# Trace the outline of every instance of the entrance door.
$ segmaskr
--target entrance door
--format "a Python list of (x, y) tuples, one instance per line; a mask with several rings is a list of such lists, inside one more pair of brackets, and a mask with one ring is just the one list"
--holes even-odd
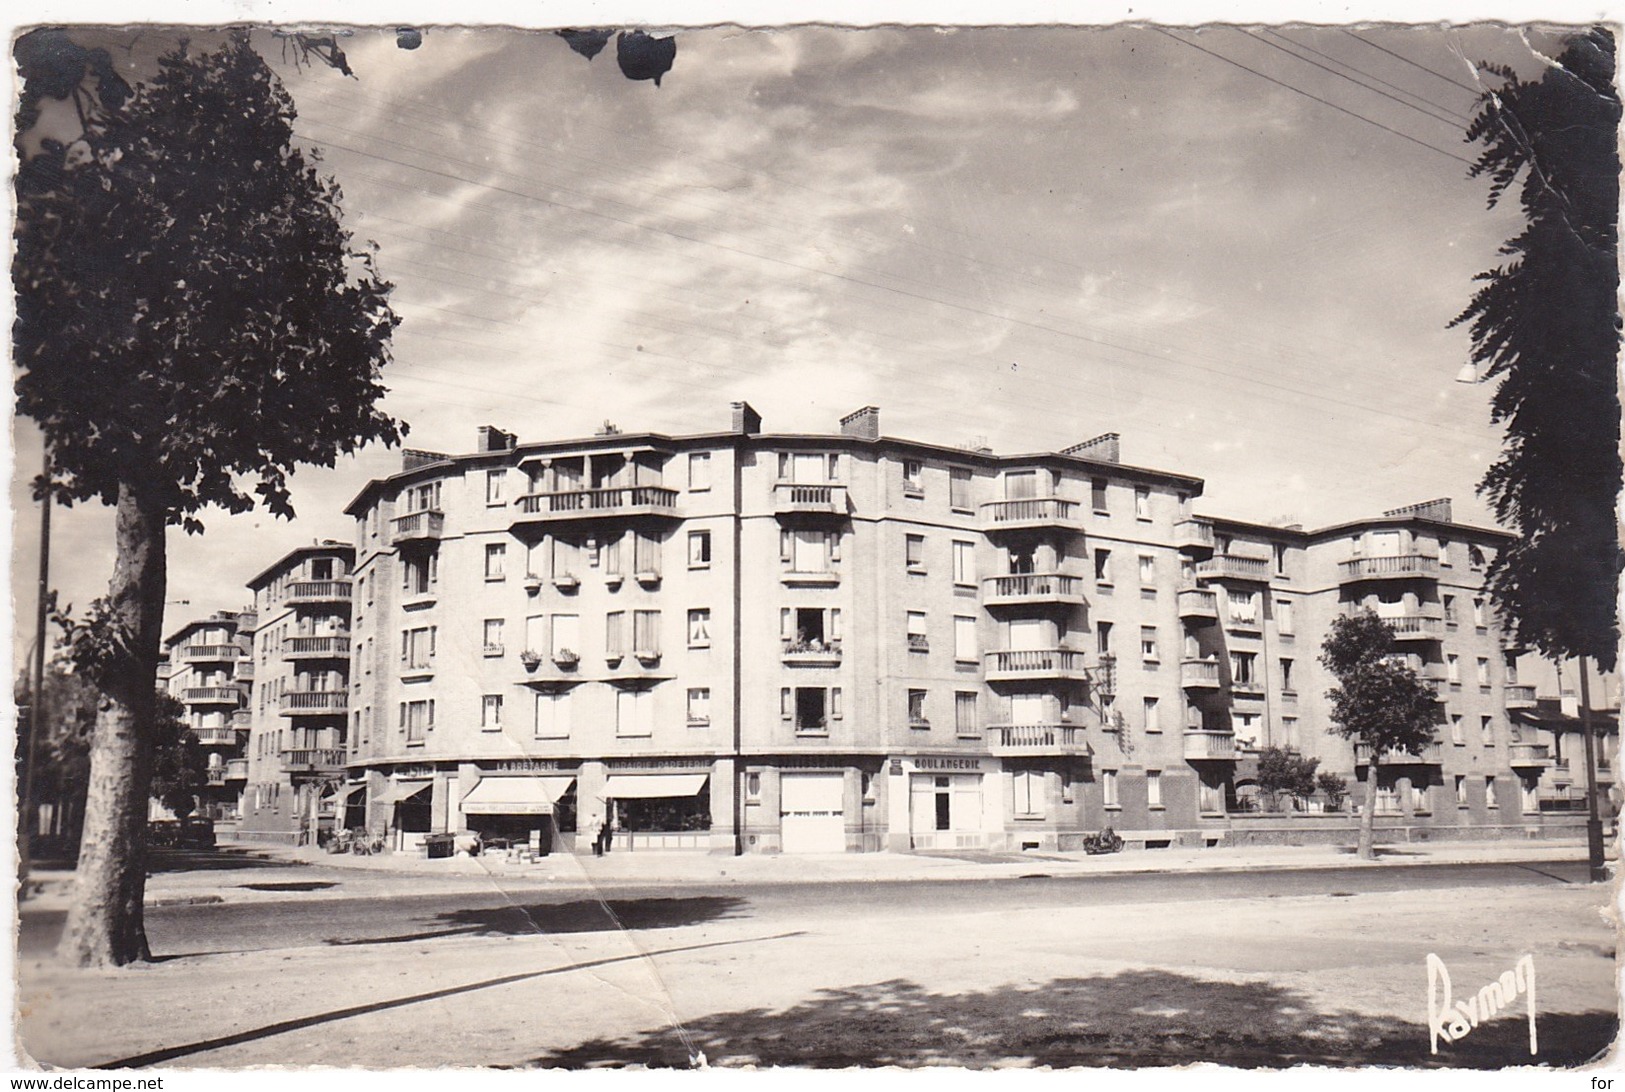
[(981, 774), (921, 774), (917, 773), (911, 778), (910, 825), (912, 847), (918, 849), (973, 848), (983, 845), (986, 837), (982, 829)]
[(783, 851), (787, 853), (840, 853), (845, 851), (843, 791), (844, 774), (836, 773), (785, 773), (780, 778), (781, 835)]

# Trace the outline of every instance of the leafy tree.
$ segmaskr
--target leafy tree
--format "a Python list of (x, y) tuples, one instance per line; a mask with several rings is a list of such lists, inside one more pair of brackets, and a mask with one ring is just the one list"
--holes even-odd
[(125, 96), (97, 94), (98, 72), (88, 61), (66, 76), (60, 52), (16, 45), (26, 105), (48, 95), (74, 94), (84, 128), (71, 143), (44, 140), (17, 175), (15, 359), (18, 409), (38, 423), (53, 454), (54, 478), (38, 487), (62, 503), (94, 499), (116, 506), (117, 561), (107, 598), (97, 603), (75, 659), (104, 693), (94, 738), (79, 872), (61, 951), (81, 965), (116, 965), (148, 957), (143, 918), (146, 812), (154, 761), (156, 672), (166, 580), (165, 533), (170, 524), (201, 532), (197, 513), (209, 504), (240, 513), (262, 503), (278, 516), (292, 516), (286, 475), (298, 464), (325, 465), (371, 441), (397, 442), (404, 428), (376, 408), (396, 318), (369, 254), (356, 251), (341, 223), (338, 188), (293, 141), (294, 103), (242, 32), (211, 51), (194, 54), (185, 43), (160, 59), (157, 75)]
[(1614, 85), (1615, 45), (1610, 32), (1599, 27), (1574, 38), (1539, 80), (1522, 81), (1508, 67), (1479, 66), (1500, 84), (1484, 92), (1467, 132), (1468, 141), (1484, 145), (1469, 174), (1489, 177), (1491, 209), (1521, 179), (1518, 195), (1527, 224), (1500, 249), (1506, 262), (1476, 278), (1484, 284), (1452, 325), (1470, 323), (1474, 363), (1488, 365), (1486, 377), (1500, 379), (1491, 403), (1492, 420), (1506, 426), (1505, 448), (1479, 485), (1503, 524), (1517, 529), (1519, 538), (1496, 558), (1489, 572), (1490, 594), (1506, 626), (1548, 658), (1594, 657), (1604, 671), (1613, 669), (1618, 638), (1615, 593), (1624, 558), (1617, 541), (1614, 506), (1621, 487), (1620, 404), (1616, 388), (1619, 166), (1616, 144), (1622, 106)]
[[(71, 663), (59, 658), (48, 665), (43, 681), (44, 701), (36, 750), (31, 800), (19, 808), (25, 816), (33, 816), (39, 804), (50, 803), (57, 809), (59, 829), (66, 840), (75, 841), (78, 833), (89, 779), (89, 750), (101, 695), (87, 677), (73, 672)], [(33, 709), (32, 681), (27, 672), (20, 674), (13, 691), (17, 708)], [(22, 786), (28, 734), (20, 731), (16, 734), (18, 785)], [(24, 831), (32, 831), (32, 820), (24, 820)]]
[(1347, 780), (1326, 770), (1319, 773), (1316, 779), (1316, 785), (1327, 801), (1328, 810), (1336, 811), (1340, 809), (1342, 801), (1347, 797)]
[(1340, 683), (1328, 692), (1336, 732), (1367, 748), (1366, 798), (1359, 833), (1358, 856), (1365, 860), (1374, 858), (1374, 818), (1380, 758), (1389, 751), (1416, 754), (1432, 740), (1441, 715), (1434, 691), (1408, 665), (1391, 657), (1394, 635), (1391, 625), (1369, 610), (1336, 618), (1322, 646), (1321, 662)]
[(1315, 790), (1315, 776), (1319, 763), (1319, 759), (1310, 759), (1289, 750), (1273, 746), (1262, 749), (1258, 755), (1257, 785), (1271, 811), (1279, 807), (1279, 797), (1284, 794), (1300, 802), (1312, 795)]
[(169, 694), (157, 694), (154, 718), (154, 757), (150, 796), (183, 821), (196, 810), (197, 799), (207, 786), (207, 753), (185, 723), (183, 705)]

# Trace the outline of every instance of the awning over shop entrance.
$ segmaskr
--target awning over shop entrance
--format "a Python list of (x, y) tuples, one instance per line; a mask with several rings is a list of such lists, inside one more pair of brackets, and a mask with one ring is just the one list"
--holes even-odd
[(681, 797), (692, 797), (704, 788), (710, 774), (705, 773), (689, 774), (644, 774), (611, 776), (606, 781), (602, 797), (623, 800)]
[(403, 780), (388, 787), (375, 799), (375, 803), (385, 805), (400, 803), (431, 787), (432, 782), (428, 780)]
[(549, 814), (555, 803), (568, 791), (575, 779), (571, 777), (488, 777), (483, 779), (463, 798), (462, 809), (465, 814)]

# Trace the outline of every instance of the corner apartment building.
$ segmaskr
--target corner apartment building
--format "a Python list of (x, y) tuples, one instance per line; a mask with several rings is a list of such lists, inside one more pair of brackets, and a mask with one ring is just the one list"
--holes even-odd
[[(1149, 845), (1245, 840), (1254, 824), (1256, 748), (1289, 745), (1355, 781), (1367, 759), (1329, 731), (1318, 647), (1334, 614), (1370, 605), (1397, 624), (1397, 649), (1437, 682), (1446, 717), (1437, 748), (1379, 759), (1386, 821), (1459, 837), (1528, 827), (1520, 786), (1543, 768), (1506, 717), (1520, 699), (1514, 649), (1505, 649), (1482, 603), (1482, 568), (1507, 535), (1452, 523), (1446, 501), (1315, 532), (1195, 517), (1200, 479), (1121, 463), (1115, 434), (1057, 452), (1009, 456), (882, 437), (874, 407), (847, 416), (837, 434), (769, 434), (742, 402), (726, 432), (679, 437), (611, 432), (579, 440), (529, 444), (488, 428), (471, 455), (408, 452), (401, 473), (369, 484), (346, 510), (357, 521), (344, 825), (391, 831), (397, 845), (464, 828), (581, 850), (606, 822), (621, 846), (732, 851), (1067, 847), (1108, 824)], [(1331, 837), (1345, 816), (1293, 816), (1291, 835)]]
[(241, 794), (248, 775), (243, 749), (248, 735), (244, 717), (254, 668), (249, 656), (248, 637), (256, 622), (252, 611), (221, 611), (183, 626), (164, 640), (164, 654), (168, 662), (166, 689), (183, 705), (186, 724), (207, 755), (207, 785), (198, 798), (197, 815), (215, 820), (217, 831), (226, 832), (240, 818)]
[(328, 540), (292, 550), (249, 581), (258, 618), (250, 643), (257, 669), (249, 711), (251, 726), (246, 753), (247, 775), (240, 839), (289, 843), (315, 842), (320, 832), (342, 824), (343, 817), (336, 814), (345, 777), (350, 664), (350, 620), (354, 547)]

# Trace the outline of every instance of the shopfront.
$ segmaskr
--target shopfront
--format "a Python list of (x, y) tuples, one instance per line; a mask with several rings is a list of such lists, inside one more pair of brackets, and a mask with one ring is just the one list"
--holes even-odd
[(428, 778), (398, 778), (388, 783), (372, 800), (374, 815), (383, 817), (380, 825), (387, 827), (390, 845), (396, 852), (414, 852), (420, 848), (426, 835), (432, 831), (432, 798), (433, 780)]
[(986, 848), (991, 836), (1002, 829), (1002, 806), (996, 789), (998, 769), (993, 760), (971, 757), (949, 756), (915, 756), (891, 759), (887, 766), (892, 785), (889, 813), (890, 831), (887, 844), (894, 850)]
[(477, 767), (479, 780), (461, 799), (462, 827), (480, 835), (483, 842), (490, 844), (530, 845), (542, 853), (571, 850), (577, 831), (576, 772), (555, 763), (543, 764), (526, 760)]
[(578, 842), (577, 852), (588, 850), (600, 823), (608, 821), (612, 832), (611, 851), (665, 850), (709, 850), (712, 823), (711, 760), (670, 759), (606, 761), (604, 782), (597, 796), (603, 809), (586, 825), (587, 836)]

